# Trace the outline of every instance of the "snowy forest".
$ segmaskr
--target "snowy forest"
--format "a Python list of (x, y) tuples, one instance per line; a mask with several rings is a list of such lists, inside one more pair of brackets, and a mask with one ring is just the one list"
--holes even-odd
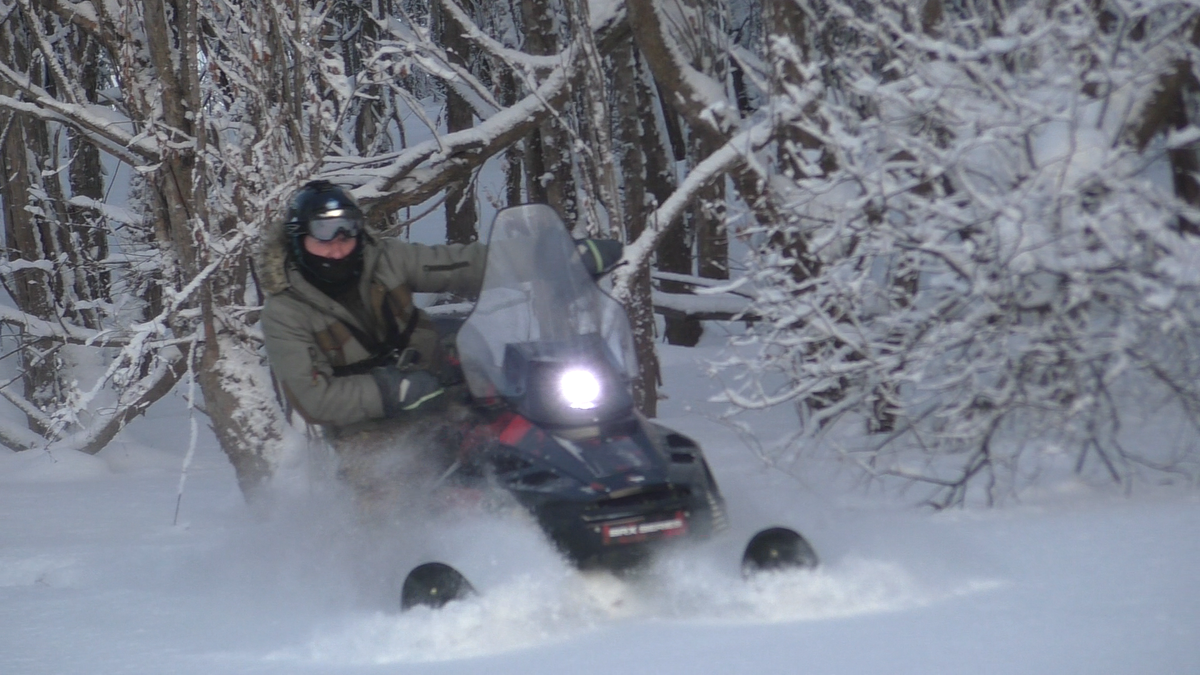
[(1002, 500), (1050, 463), (1131, 491), (1143, 482), (1194, 484), (1200, 474), (1196, 444), (1141, 444), (1132, 402), (1200, 430), (1200, 6), (1189, 0), (149, 0), (0, 0), (0, 156), (5, 250), (0, 275), (10, 301), (0, 306), (0, 356), (6, 364), (0, 443), (11, 450), (68, 449), (94, 454), (163, 396), (182, 387), (214, 432), (248, 499), (277, 471), (287, 445), (308, 431), (285, 408), (267, 369), (258, 322), (257, 243), (300, 185), (320, 177), (351, 188), (378, 234), (402, 237), (431, 213), (445, 223), (444, 242), (475, 241), (497, 208), (530, 201), (553, 205), (577, 233), (626, 241), (624, 264), (611, 276), (611, 292), (630, 312), (639, 359), (638, 406), (654, 417), (658, 382), (656, 344), (695, 345), (711, 321), (739, 326), (723, 358), (710, 364), (731, 409), (788, 408), (796, 412), (792, 442), (761, 449), (764, 462), (785, 466), (807, 451), (838, 455), (865, 480), (903, 486), (914, 499), (937, 507)]

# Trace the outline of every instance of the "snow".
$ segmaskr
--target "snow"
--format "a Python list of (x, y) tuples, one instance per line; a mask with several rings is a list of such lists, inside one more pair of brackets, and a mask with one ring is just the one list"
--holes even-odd
[[(1193, 491), (1143, 490), (1128, 498), (1067, 480), (1045, 486), (1003, 509), (927, 512), (859, 487), (838, 466), (807, 459), (804, 467), (767, 468), (754, 451), (794, 432), (791, 414), (773, 410), (743, 419), (752, 437), (719, 420), (719, 383), (704, 376), (703, 358), (715, 357), (717, 349), (661, 347), (666, 397), (659, 405), (663, 421), (703, 441), (729, 502), (733, 531), (692, 551), (671, 553), (639, 584), (571, 572), (525, 520), (512, 514), (402, 518), (387, 527), (359, 525), (338, 491), (320, 478), (329, 458), (320, 447), (310, 448), (306, 466), (281, 479), (269, 502), (251, 509), (242, 502), (232, 470), (207, 431), (201, 435), (189, 472), (178, 525), (171, 525), (191, 420), (181, 395), (161, 402), (96, 457), (68, 451), (0, 452), (0, 668), (7, 675), (145, 673), (479, 673), (917, 673), (1200, 673), (1200, 587), (1193, 562), (1200, 558), (1200, 497)], [(804, 531), (824, 560), (821, 569), (743, 582), (737, 575), (737, 552), (753, 529), (781, 523)], [(437, 612), (419, 609), (401, 615), (393, 608), (400, 574), (432, 556), (453, 560), (485, 593)]]

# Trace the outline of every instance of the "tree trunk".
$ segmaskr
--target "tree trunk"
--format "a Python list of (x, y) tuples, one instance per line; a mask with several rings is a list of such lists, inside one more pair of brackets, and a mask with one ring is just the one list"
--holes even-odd
[[(654, 208), (646, 198), (647, 173), (646, 169), (647, 135), (643, 127), (638, 63), (631, 41), (612, 55), (614, 88), (619, 124), (617, 131), (621, 158), (621, 171), (624, 178), (623, 209), (625, 216), (626, 241), (633, 242), (646, 229), (648, 216)], [(639, 376), (634, 385), (635, 402), (641, 412), (650, 418), (657, 414), (657, 388), (661, 380), (655, 344), (656, 323), (654, 314), (650, 270), (647, 264), (644, 269), (639, 271), (626, 309), (630, 317), (639, 365)]]
[[(144, 3), (150, 60), (163, 85), (161, 100), (163, 122), (202, 142), (200, 147), (169, 152), (158, 170), (150, 175), (150, 193), (157, 207), (150, 212), (157, 216), (161, 243), (176, 252), (177, 270), (173, 283), (184, 283), (196, 278), (208, 262), (206, 250), (200, 246), (208, 234), (218, 234), (208, 221), (206, 182), (199, 158), (203, 158), (204, 119), (200, 104), (196, 43), (187, 3), (173, 4), (169, 13), (159, 0), (148, 0)], [(257, 352), (243, 349), (234, 335), (225, 331), (214, 312), (214, 296), (227, 300), (241, 295), (235, 279), (228, 276), (219, 278), (225, 286), (215, 290), (211, 276), (200, 293), (199, 305), (204, 346), (200, 357), (199, 384), (214, 433), (235, 469), (240, 486), (247, 499), (255, 499), (258, 489), (273, 471), (282, 436), (282, 412), (275, 403), (268, 383), (256, 381), (257, 370), (244, 367), (247, 363), (260, 364)], [(193, 333), (194, 323), (180, 316), (172, 321), (172, 329), (180, 337)]]
[[(52, 157), (46, 124), (39, 120), (5, 114), (3, 118), (3, 178), (0, 182), (0, 196), (3, 200), (5, 241), (11, 263), (33, 263), (17, 267), (5, 281), (7, 289), (20, 310), (41, 320), (53, 320), (58, 310), (55, 300), (55, 287), (59, 286), (51, 268), (57, 242), (53, 230), (53, 206), (47, 203), (42, 167), (29, 162)], [(58, 376), (62, 371), (55, 343), (49, 339), (21, 336), (20, 341), (20, 367), (25, 399), (33, 406), (25, 411), (28, 428), (40, 435), (53, 434), (49, 413), (58, 409), (63, 388)], [(24, 69), (29, 68), (32, 52), (19, 27), (15, 32), (5, 29), (0, 37), (0, 61)], [(9, 87), (0, 87), (0, 94), (15, 95)], [(19, 25), (23, 21), (19, 15), (10, 18)]]
[(233, 466), (243, 496), (251, 502), (260, 496), (262, 488), (274, 474), (278, 464), (278, 449), (282, 441), (285, 424), (269, 383), (258, 381), (256, 375), (264, 375), (262, 368), (253, 368), (258, 362), (256, 345), (247, 344), (231, 335), (211, 334), (212, 348), (207, 345), (200, 360), (198, 381), (203, 392), (206, 409), (219, 443)]
[[(569, 134), (555, 116), (541, 124), (536, 132), (532, 134), (526, 152), (526, 164), (527, 192), (531, 201), (549, 204), (557, 210), (570, 227), (577, 221), (576, 187)], [(525, 51), (534, 55), (549, 55), (557, 53), (559, 45), (555, 6), (553, 0), (519, 0), (525, 34)]]
[[(478, 219), (475, 198), (473, 177), (468, 177), (452, 183), (446, 188), (445, 205), (446, 239), (448, 243), (470, 243), (478, 239)], [(465, 68), (469, 66), (471, 44), (464, 34), (461, 26), (444, 12), (440, 11), (440, 5), (434, 2), (434, 12), (442, 37), (442, 45), (453, 62)], [(474, 120), (472, 109), (468, 102), (451, 87), (446, 87), (446, 105), (447, 133), (454, 133), (472, 128)], [(473, 8), (468, 4), (463, 8), (470, 12)]]
[[(509, 148), (505, 150), (504, 164), (505, 168), (505, 205), (514, 206), (525, 202), (523, 186), (523, 180), (525, 161), (524, 145), (528, 140), (511, 144)], [(501, 92), (501, 105), (512, 106), (518, 99), (518, 87), (513, 74), (506, 68), (499, 77)]]
[[(697, 240), (697, 274), (703, 278), (724, 280), (729, 278), (729, 244), (726, 226), (726, 205), (725, 182), (717, 181), (700, 191), (692, 210)], [(701, 144), (697, 155), (701, 159), (717, 149)]]
[[(354, 110), (355, 146), (363, 156), (370, 157), (391, 151), (395, 146), (387, 126), (387, 121), (391, 116), (392, 112), (386, 87), (378, 85), (365, 86), (364, 95), (354, 97)], [(344, 12), (346, 23), (341, 33), (350, 37), (341, 39), (344, 62), (348, 73), (360, 73), (363, 69), (363, 55), (372, 45), (385, 36), (380, 27), (393, 14), (392, 3), (388, 0), (377, 0), (372, 3), (361, 4)]]
[[(1159, 84), (1152, 99), (1144, 104), (1141, 117), (1131, 125), (1128, 134), (1133, 145), (1141, 152), (1155, 136), (1174, 130), (1184, 129), (1190, 124), (1187, 97), (1200, 91), (1200, 85), (1193, 76), (1191, 64), (1181, 61), (1159, 79)], [(1171, 166), (1175, 193), (1180, 199), (1193, 206), (1200, 206), (1200, 181), (1197, 177), (1200, 167), (1195, 146), (1169, 149), (1167, 155)], [(1178, 227), (1181, 232), (1200, 237), (1200, 224), (1180, 215)], [(1200, 22), (1198, 22), (1197, 35), (1200, 36)], [(1200, 43), (1200, 39), (1194, 38), (1193, 44)]]
[[(111, 275), (102, 265), (108, 256), (108, 239), (105, 230), (93, 215), (91, 209), (67, 204), (69, 242), (65, 247), (70, 255), (74, 277), (76, 298), (86, 304), (111, 301), (110, 289)], [(104, 200), (104, 172), (99, 149), (82, 134), (71, 127), (67, 131), (71, 153), (69, 180), (73, 196), (85, 197), (98, 203)], [(76, 58), (82, 65), (81, 88), (90, 103), (96, 103), (100, 80), (99, 47), (97, 41), (84, 35), (82, 44), (78, 46)], [(67, 316), (92, 329), (100, 329), (100, 317), (94, 308), (80, 309), (67, 307)]]
[[(9, 250), (8, 259), (13, 263), (24, 262), (49, 265), (43, 253), (42, 229), (33, 213), (38, 206), (30, 203), (32, 179), (38, 168), (27, 166), (28, 155), (47, 156), (37, 152), (40, 123), (30, 120), (15, 120), (5, 137), (3, 171), (6, 178), (0, 189), (5, 208), (5, 241)], [(40, 435), (52, 435), (47, 414), (57, 408), (61, 387), (57, 375), (61, 370), (56, 343), (46, 338), (22, 336), (20, 340), (20, 367), (25, 399), (40, 413), (26, 411), (27, 427)], [(30, 266), (14, 270), (5, 284), (16, 305), (25, 313), (43, 320), (52, 320), (56, 312), (49, 272), (46, 268)]]
[(624, 229), (624, 207), (619, 194), (618, 161), (613, 151), (613, 122), (609, 99), (613, 89), (609, 72), (613, 70), (612, 60), (605, 62), (599, 51), (590, 27), (591, 20), (587, 0), (565, 0), (570, 32), (582, 49), (583, 75), (578, 89), (577, 106), (579, 112), (576, 116), (579, 140), (585, 145), (577, 154), (583, 186), (581, 192), (584, 203), (580, 204), (581, 217), (587, 225), (589, 233), (604, 236), (618, 236)]
[[(673, 116), (673, 111), (665, 107), (639, 52), (634, 47), (633, 56), (637, 97), (638, 125), (641, 137), (639, 145), (644, 163), (644, 190), (642, 200), (646, 215), (642, 220), (644, 228), (646, 218), (670, 197), (676, 187), (673, 155), (668, 146), (669, 126), (662, 121)], [(686, 227), (680, 224), (668, 231), (656, 253), (657, 269), (668, 272), (679, 270), (690, 272), (691, 258)], [(664, 323), (664, 335), (670, 344), (688, 343), (687, 337), (678, 335), (680, 324), (676, 317), (666, 317)], [(668, 282), (662, 282), (662, 289), (669, 292), (678, 290)], [(630, 234), (630, 242), (637, 236)]]
[[(695, 237), (694, 220), (685, 216), (681, 222), (670, 230), (663, 238), (657, 250), (657, 268), (661, 271), (691, 276), (694, 272), (693, 242)], [(688, 141), (685, 137), (684, 129), (674, 109), (667, 106), (661, 97), (661, 90), (655, 87), (654, 105), (658, 106), (675, 161), (682, 161), (688, 157)], [(697, 345), (702, 334), (702, 325), (699, 320), (684, 316), (665, 316), (664, 338), (671, 345), (691, 347)], [(664, 292), (682, 294), (691, 292), (691, 288), (685, 284), (673, 281), (663, 281), (659, 283)], [(657, 167), (659, 176), (665, 176), (671, 169), (669, 163), (664, 163)], [(674, 188), (674, 180), (664, 182), (664, 187)], [(667, 198), (668, 194), (656, 197), (660, 204)]]

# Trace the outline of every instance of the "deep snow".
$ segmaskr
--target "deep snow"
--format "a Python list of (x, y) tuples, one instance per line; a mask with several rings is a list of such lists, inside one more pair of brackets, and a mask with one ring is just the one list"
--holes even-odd
[[(730, 505), (734, 531), (694, 552), (667, 556), (640, 585), (572, 573), (519, 516), (446, 516), (429, 523), (406, 518), (386, 527), (359, 527), (337, 491), (319, 478), (325, 457), (317, 447), (300, 456), (270, 504), (255, 510), (244, 506), (228, 464), (209, 435), (202, 435), (186, 484), (178, 525), (173, 525), (180, 467), (188, 446), (189, 418), (179, 398), (161, 403), (99, 455), (0, 452), (0, 672), (9, 675), (248, 673), (751, 673), (1200, 674), (1200, 496), (1193, 491), (1140, 489), (1131, 499), (1067, 480), (1000, 509), (929, 512), (850, 486), (830, 467), (814, 463), (789, 476), (765, 467), (737, 434), (714, 418), (720, 407), (706, 401), (716, 390), (696, 362), (706, 351), (663, 347), (666, 392), (661, 419), (704, 443)], [(754, 529), (773, 523), (792, 525), (808, 536), (824, 560), (821, 569), (741, 582), (735, 552)], [(450, 557), (486, 590), (482, 596), (441, 611), (394, 612), (399, 577), (407, 567), (427, 557)], [(756, 438), (768, 443), (791, 432), (792, 418), (780, 411), (747, 419)]]

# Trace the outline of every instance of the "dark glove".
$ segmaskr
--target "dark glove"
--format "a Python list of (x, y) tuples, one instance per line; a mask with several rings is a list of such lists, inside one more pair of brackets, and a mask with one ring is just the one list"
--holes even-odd
[(380, 390), (385, 415), (390, 418), (399, 416), (412, 411), (439, 409), (444, 403), (444, 389), (436, 377), (427, 371), (421, 370), (403, 371), (396, 367), (390, 365), (372, 369), (371, 374)]
[(600, 277), (613, 269), (620, 260), (623, 253), (623, 245), (620, 241), (609, 239), (589, 239), (576, 240), (577, 249), (588, 272), (595, 277)]

